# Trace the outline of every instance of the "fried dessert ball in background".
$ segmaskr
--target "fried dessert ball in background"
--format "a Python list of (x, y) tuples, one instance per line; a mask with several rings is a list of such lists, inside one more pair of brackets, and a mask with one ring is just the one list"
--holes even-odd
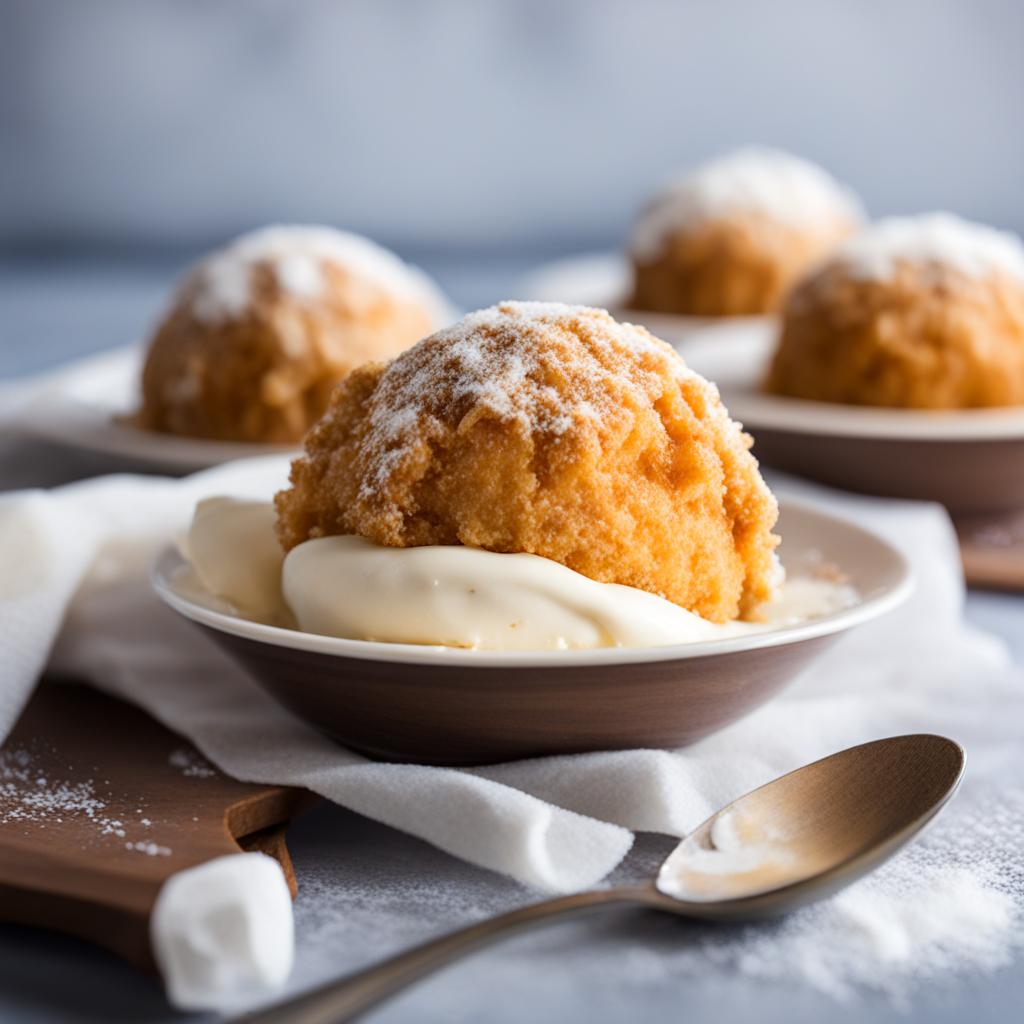
[(861, 224), (862, 214), (859, 200), (820, 167), (786, 153), (768, 149), (744, 149), (699, 167), (696, 171), (669, 184), (641, 214), (631, 239), (630, 252), (634, 275), (633, 308), (662, 313), (701, 316), (755, 315), (775, 311), (792, 284)]
[(778, 507), (760, 475), (747, 435), (729, 417), (714, 386), (688, 369), (678, 353), (640, 327), (616, 322), (605, 311), (557, 304), (508, 302), (476, 313), (426, 339), (388, 364), (357, 369), (334, 393), (327, 413), (305, 438), (305, 454), (292, 464), (291, 487), (277, 495), (279, 537), (286, 549), (324, 535), (357, 534), (384, 546), (467, 545), (498, 552), (528, 552), (555, 560), (595, 580), (645, 589), (715, 622), (756, 616), (758, 606), (773, 597), (780, 578), (773, 532)]
[(152, 338), (142, 376), (142, 407), (135, 420), (142, 428), (199, 438), (266, 443), (295, 443), (325, 409), (331, 390), (350, 370), (368, 360), (389, 358), (448, 321), (444, 299), (425, 275), (367, 239), (324, 227), (280, 225), (249, 233), (199, 262), (186, 276)]
[(788, 396), (829, 402), (924, 409), (949, 409), (1023, 404), (1024, 400), (1024, 247), (1016, 236), (941, 213), (884, 220), (847, 242), (828, 263), (797, 286), (787, 302), (780, 339), (765, 385), (769, 391)]

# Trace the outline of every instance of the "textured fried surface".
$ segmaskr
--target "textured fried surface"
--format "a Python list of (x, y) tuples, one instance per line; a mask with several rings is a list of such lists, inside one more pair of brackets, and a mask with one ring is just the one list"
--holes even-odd
[(332, 389), (352, 368), (372, 359), (390, 358), (430, 332), (436, 325), (434, 313), (423, 304), (396, 294), (346, 267), (327, 263), (320, 268), (324, 287), (314, 301), (285, 290), (270, 266), (257, 263), (250, 271), (250, 298), (241, 314), (211, 320), (195, 315), (197, 281), (187, 281), (153, 337), (143, 372), (142, 384), (143, 404), (136, 421), (146, 429), (202, 438), (271, 443), (296, 442), (325, 409)]
[(789, 288), (815, 263), (828, 254), (853, 229), (853, 222), (838, 218), (811, 227), (786, 224), (761, 214), (745, 213), (708, 221), (691, 228), (676, 230), (665, 241), (662, 251), (655, 259), (633, 257), (634, 289), (630, 305), (638, 309), (682, 315), (706, 316), (763, 314), (777, 310)]
[(996, 271), (985, 276), (972, 276), (947, 266), (900, 263), (885, 279), (861, 278), (848, 272), (841, 261), (835, 261), (795, 288), (785, 308), (783, 330), (766, 382), (767, 390), (787, 396), (841, 403), (925, 409), (947, 409), (1024, 404), (1024, 283), (1016, 277)]
[(334, 393), (328, 411), (306, 437), (304, 456), (293, 462), (290, 488), (277, 495), (279, 536), (286, 548), (318, 536), (355, 533), (382, 545), (467, 544), (501, 552), (528, 552), (554, 559), (594, 579), (630, 585), (661, 595), (716, 622), (749, 615), (774, 593), (777, 507), (749, 451), (750, 441), (721, 405), (715, 387), (689, 370), (670, 347), (641, 328), (617, 323), (604, 311), (547, 304), (504, 303), (427, 338), (389, 364), (358, 368)]

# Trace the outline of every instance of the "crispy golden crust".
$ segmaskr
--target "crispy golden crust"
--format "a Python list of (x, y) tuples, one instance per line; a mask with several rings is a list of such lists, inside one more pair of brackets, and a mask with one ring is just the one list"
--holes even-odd
[(887, 279), (857, 279), (838, 260), (804, 282), (793, 292), (785, 308), (783, 328), (765, 386), (767, 390), (787, 396), (839, 403), (925, 409), (947, 409), (1024, 404), (1024, 283), (1001, 272), (982, 277), (968, 276), (949, 267), (901, 263)]
[(257, 264), (250, 270), (250, 299), (242, 315), (209, 320), (195, 316), (195, 282), (187, 282), (154, 334), (141, 378), (143, 401), (136, 423), (147, 429), (194, 437), (247, 442), (282, 443), (296, 442), (325, 409), (333, 387), (356, 365), (396, 354), (434, 329), (433, 313), (423, 304), (395, 295), (339, 265), (324, 263), (320, 269), (325, 284), (317, 299), (297, 298), (281, 287), (270, 265)]
[(701, 316), (754, 315), (772, 312), (780, 306), (788, 289), (815, 263), (825, 256), (854, 229), (853, 221), (837, 218), (809, 229), (783, 224), (766, 216), (752, 213), (710, 220), (694, 228), (678, 230), (666, 239), (661, 253), (655, 260), (633, 258), (634, 287), (630, 305), (637, 309), (674, 314)]
[(502, 552), (529, 552), (554, 559), (592, 578), (646, 589), (717, 622), (750, 615), (774, 593), (777, 507), (749, 451), (750, 440), (729, 417), (711, 384), (690, 371), (670, 347), (638, 327), (617, 324), (605, 311), (551, 305), (506, 303), (429, 337), (387, 365), (363, 366), (334, 393), (327, 413), (306, 437), (305, 455), (292, 464), (291, 487), (277, 495), (279, 537), (286, 548), (323, 535), (355, 533), (382, 545), (468, 544)]

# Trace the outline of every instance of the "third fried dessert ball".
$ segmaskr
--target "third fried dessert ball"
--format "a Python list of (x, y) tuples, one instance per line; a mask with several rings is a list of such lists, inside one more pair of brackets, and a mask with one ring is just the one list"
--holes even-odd
[(766, 384), (768, 390), (787, 396), (840, 403), (925, 409), (947, 409), (1024, 404), (1024, 249), (1018, 237), (944, 213), (884, 220), (843, 245), (832, 259), (793, 290), (786, 307), (782, 332)]
[(858, 226), (863, 216), (857, 198), (818, 166), (784, 152), (751, 147), (712, 161), (668, 185), (641, 214), (629, 245), (634, 274), (633, 307), (649, 311), (700, 316), (753, 315), (777, 310), (788, 288)]
[(277, 226), (249, 233), (204, 259), (187, 273), (151, 342), (142, 378), (143, 404), (136, 421), (147, 429), (201, 438), (282, 444), (297, 441), (325, 408), (331, 390), (346, 373), (366, 360), (389, 358), (447, 322), (446, 305), (439, 292), (423, 274), (366, 238), (318, 226)]
[(337, 390), (325, 415), (306, 437), (304, 456), (293, 462), (290, 488), (277, 495), (279, 537), (287, 549), (314, 537), (353, 533), (384, 546), (468, 545), (498, 552), (529, 552), (557, 561), (595, 580), (645, 589), (715, 622), (756, 615), (758, 606), (772, 597), (778, 580), (773, 529), (778, 510), (750, 451), (750, 439), (728, 415), (713, 385), (688, 369), (675, 351), (640, 327), (618, 323), (604, 311), (556, 304), (508, 302), (476, 313), (422, 341), (391, 362), (358, 368)]

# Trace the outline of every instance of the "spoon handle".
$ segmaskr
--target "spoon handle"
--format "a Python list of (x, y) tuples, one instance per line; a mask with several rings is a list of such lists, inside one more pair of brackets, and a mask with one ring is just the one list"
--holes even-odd
[(491, 942), (557, 918), (569, 917), (606, 908), (648, 903), (651, 896), (646, 888), (622, 888), (578, 893), (540, 902), (470, 925), (390, 958), (381, 963), (292, 1000), (237, 1018), (235, 1024), (340, 1024), (354, 1019), (373, 1006), (429, 974)]

